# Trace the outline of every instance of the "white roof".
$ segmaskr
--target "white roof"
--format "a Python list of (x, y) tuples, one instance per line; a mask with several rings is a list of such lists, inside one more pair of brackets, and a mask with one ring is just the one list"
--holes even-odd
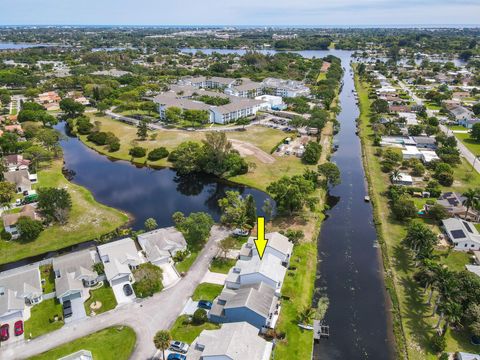
[(98, 246), (98, 250), (101, 259), (104, 264), (105, 272), (107, 279), (111, 279), (119, 275), (129, 274), (131, 273), (129, 265), (137, 266), (142, 262), (138, 254), (138, 252), (134, 242), (131, 238), (127, 238)]
[(149, 261), (155, 261), (165, 257), (169, 257), (175, 254), (177, 251), (185, 249), (187, 245), (186, 241), (182, 233), (178, 231), (175, 227), (169, 227), (167, 228), (158, 229), (139, 235), (138, 236), (138, 241), (140, 245), (145, 252)]
[(236, 264), (229, 272), (227, 277), (227, 281), (232, 282), (241, 282), (241, 277), (246, 275), (258, 273), (277, 283), (282, 283), (286, 273), (286, 268), (282, 265), (282, 261), (273, 255), (266, 253), (261, 260), (257, 255), (248, 260), (238, 260)]

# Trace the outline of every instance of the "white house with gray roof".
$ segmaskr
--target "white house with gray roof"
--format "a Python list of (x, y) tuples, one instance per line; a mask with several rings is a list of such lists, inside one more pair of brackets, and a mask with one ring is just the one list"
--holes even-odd
[(56, 296), (61, 303), (67, 300), (71, 300), (79, 298), (83, 300), (87, 299), (89, 295), (89, 288), (96, 285), (99, 277), (98, 273), (94, 271), (93, 267), (96, 261), (96, 252), (88, 249), (71, 253), (53, 259), (53, 269), (55, 277), (55, 282)]
[[(265, 254), (270, 254), (280, 259), (284, 266), (288, 266), (289, 261), (293, 250), (293, 243), (289, 241), (287, 237), (283, 235), (278, 232), (266, 233), (264, 238), (269, 239), (265, 250)], [(253, 256), (258, 256), (258, 252), (254, 244), (254, 237), (249, 237), (248, 241), (242, 247), (240, 251), (239, 258), (241, 260), (250, 260)]]
[(229, 272), (225, 282), (225, 286), (230, 289), (237, 289), (244, 285), (251, 285), (263, 282), (275, 289), (278, 294), (280, 292), (287, 269), (283, 265), (281, 260), (277, 257), (271, 254), (265, 254), (261, 260), (257, 255), (248, 260), (238, 260), (233, 268)]
[(273, 344), (258, 336), (258, 329), (255, 327), (245, 322), (223, 324), (220, 330), (203, 330), (190, 347), (186, 355), (188, 360), (269, 360), (272, 353)]
[(146, 255), (148, 261), (156, 265), (168, 263), (171, 258), (179, 251), (183, 251), (187, 249), (187, 244), (183, 234), (173, 227), (164, 228), (158, 229), (138, 235), (138, 241)]
[(262, 282), (261, 283), (252, 285), (245, 285), (236, 290), (225, 288), (219, 296), (215, 299), (212, 307), (208, 314), (209, 319), (213, 322), (220, 323), (225, 323), (245, 321), (261, 330), (270, 328), (274, 328), (280, 311), (280, 305), (278, 297), (274, 289)]
[(455, 250), (464, 251), (475, 251), (480, 250), (480, 235), (475, 226), (471, 223), (465, 220), (458, 218), (450, 218), (442, 221), (443, 227), (447, 236), (453, 244)]
[(27, 267), (29, 268), (23, 268), (15, 269), (0, 273), (0, 323), (6, 322), (8, 320), (20, 317), (21, 318), (26, 305), (33, 305), (42, 301), (42, 296), (43, 292), (41, 282), (40, 272), (38, 266)]

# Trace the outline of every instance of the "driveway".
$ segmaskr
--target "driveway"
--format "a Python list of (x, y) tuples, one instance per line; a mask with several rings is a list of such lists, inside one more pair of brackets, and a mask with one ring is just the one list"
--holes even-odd
[[(112, 287), (117, 303), (120, 305), (128, 303), (131, 303), (136, 297), (135, 293), (131, 284), (129, 281), (126, 281), (121, 283), (113, 285)], [(132, 295), (128, 296), (124, 293), (123, 287), (128, 284), (131, 286), (132, 290)]]
[(5, 347), (0, 353), (0, 359), (10, 360), (27, 358), (95, 332), (110, 326), (125, 325), (132, 327), (135, 331), (137, 336), (137, 342), (131, 359), (150, 359), (157, 353), (152, 340), (158, 330), (170, 328), (181, 312), (190, 297), (204, 276), (212, 259), (218, 251), (217, 242), (229, 236), (229, 231), (214, 225), (209, 240), (188, 272), (176, 285), (149, 298), (133, 302), (121, 307), (86, 319), (82, 321), (67, 324), (58, 330), (27, 342), (20, 343)]
[(170, 263), (162, 264), (159, 267), (162, 269), (163, 273), (163, 281), (162, 281), (164, 288), (167, 288), (176, 284), (180, 279), (180, 277), (173, 264), (169, 262)]
[(202, 283), (208, 283), (220, 285), (224, 285), (227, 277), (227, 274), (218, 273), (207, 271), (207, 272), (203, 278), (202, 281)]
[(64, 319), (65, 323), (68, 324), (77, 321), (82, 320), (87, 318), (86, 312), (85, 310), (83, 298), (76, 298), (71, 300), (72, 316), (69, 317)]

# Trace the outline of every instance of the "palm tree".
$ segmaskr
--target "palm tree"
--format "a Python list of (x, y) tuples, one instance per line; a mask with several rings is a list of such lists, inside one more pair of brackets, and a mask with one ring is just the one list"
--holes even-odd
[(479, 203), (478, 191), (477, 191), (473, 189), (469, 189), (464, 193), (461, 195), (465, 197), (465, 199), (462, 204), (466, 206), (465, 219), (467, 218), (468, 212), (471, 208), (476, 208), (478, 207), (480, 202)]
[(315, 315), (315, 309), (314, 309), (310, 307), (306, 307), (298, 316), (298, 319), (299, 323), (304, 324), (310, 324), (313, 319)]
[(401, 180), (402, 176), (399, 170), (398, 169), (394, 169), (391, 173), (390, 175), (390, 179), (392, 182), (393, 183), (396, 181)]
[(165, 351), (169, 348), (172, 338), (170, 332), (167, 330), (159, 330), (155, 335), (154, 339), (153, 339), (155, 347), (160, 350), (162, 351), (162, 359), (165, 360)]

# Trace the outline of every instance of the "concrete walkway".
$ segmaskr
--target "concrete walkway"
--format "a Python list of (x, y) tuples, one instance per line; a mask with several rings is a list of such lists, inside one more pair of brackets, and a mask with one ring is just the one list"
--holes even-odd
[(135, 330), (137, 337), (137, 342), (131, 359), (152, 359), (156, 353), (152, 339), (157, 331), (161, 329), (167, 329), (173, 324), (197, 286), (203, 278), (212, 259), (218, 251), (218, 242), (229, 235), (229, 231), (218, 226), (214, 226), (209, 240), (195, 262), (190, 269), (185, 277), (180, 280), (176, 285), (157, 294), (150, 298), (139, 300), (102, 314), (87, 319), (83, 321), (67, 324), (58, 330), (27, 342), (23, 342), (2, 348), (0, 352), (0, 359), (10, 360), (17, 359), (25, 359), (110, 326), (119, 325), (126, 325), (131, 327)]

